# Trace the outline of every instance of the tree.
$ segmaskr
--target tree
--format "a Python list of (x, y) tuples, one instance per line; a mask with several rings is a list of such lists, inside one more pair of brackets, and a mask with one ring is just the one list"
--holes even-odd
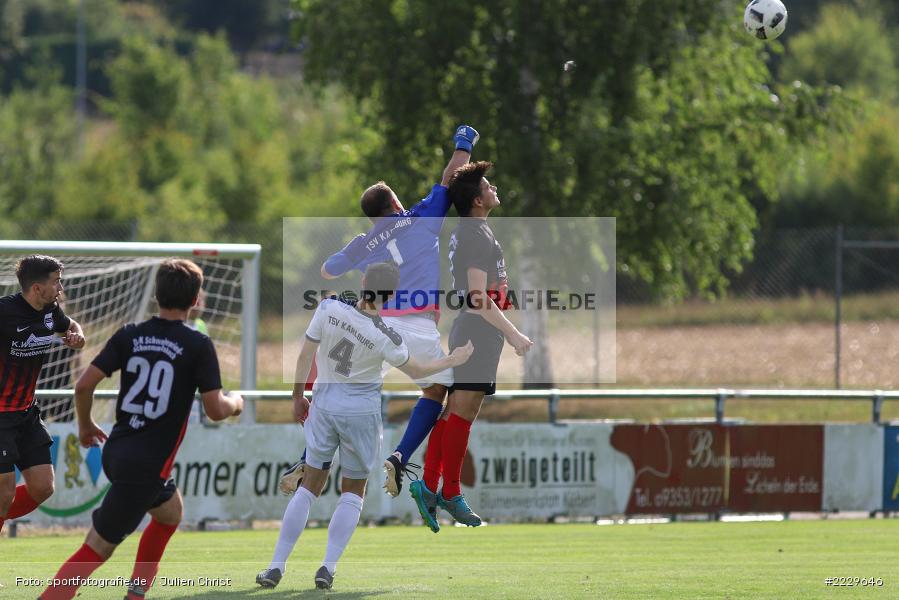
[(74, 154), (76, 139), (75, 123), (72, 117), (73, 95), (70, 90), (56, 83), (57, 73), (42, 71), (33, 89), (16, 89), (0, 103), (0, 211), (7, 220), (33, 220), (51, 218), (56, 208), (56, 188), (70, 156)]
[(783, 227), (832, 227), (838, 224), (868, 228), (894, 228), (899, 226), (899, 141), (893, 133), (899, 126), (899, 111), (891, 107), (872, 105), (867, 115), (849, 132), (830, 136), (827, 150), (803, 152), (801, 164), (790, 173), (790, 177), (783, 183), (782, 200), (774, 216), (774, 224)]
[(793, 37), (790, 41), (790, 50), (781, 67), (780, 79), (787, 81), (798, 80), (815, 85), (834, 84), (885, 99), (895, 99), (899, 80), (890, 38), (881, 21), (874, 15), (865, 16), (852, 7), (841, 5), (829, 5), (822, 8), (818, 21), (813, 28)]
[(224, 31), (235, 49), (242, 52), (246, 51), (257, 45), (267, 37), (280, 34), (286, 35), (285, 27), (287, 8), (287, 0), (256, 0), (249, 2), (242, 0), (219, 0), (212, 2), (205, 0), (151, 0), (165, 11), (171, 21), (176, 22), (188, 30), (213, 34)]
[[(720, 293), (727, 283), (723, 270), (737, 271), (751, 253), (756, 205), (771, 201), (776, 193), (769, 167), (772, 156), (786, 159), (785, 149), (796, 140), (815, 133), (829, 117), (829, 96), (811, 88), (775, 96), (761, 45), (741, 31), (738, 11), (713, 0), (684, 3), (676, 0), (595, 2), (498, 0), (487, 4), (440, 4), (391, 0), (334, 3), (323, 0), (297, 0), (300, 17), (296, 33), (306, 44), (306, 75), (316, 82), (339, 81), (368, 108), (369, 125), (380, 133), (381, 145), (368, 157), (367, 175), (393, 181), (396, 190), (412, 190), (438, 169), (446, 133), (458, 122), (471, 121), (484, 134), (477, 156), (493, 158), (499, 164), (494, 179), (509, 200), (503, 215), (605, 215), (618, 217), (618, 258), (621, 266), (650, 284), (658, 295), (678, 299), (691, 292)], [(528, 364), (526, 371), (549, 381), (545, 364)]]
[(24, 44), (23, 34), (26, 9), (24, 0), (0, 0), (0, 59), (6, 59), (8, 55), (21, 49)]
[[(339, 89), (330, 87), (313, 94), (298, 80), (278, 81), (242, 74), (224, 36), (196, 36), (186, 57), (178, 54), (170, 43), (142, 38), (124, 38), (120, 54), (106, 67), (112, 83), (112, 95), (99, 103), (107, 118), (92, 122), (83, 159), (65, 163), (54, 189), (56, 215), (70, 221), (116, 221), (135, 226), (131, 234), (139, 239), (158, 241), (212, 241), (234, 239), (263, 243), (262, 288), (279, 288), (282, 271), (280, 238), (269, 233), (279, 231), (282, 216), (343, 214), (357, 202), (360, 191), (353, 175), (360, 149), (371, 143), (353, 105)], [(267, 309), (278, 310), (281, 294), (266, 297)], [(321, 262), (320, 255), (307, 258)]]

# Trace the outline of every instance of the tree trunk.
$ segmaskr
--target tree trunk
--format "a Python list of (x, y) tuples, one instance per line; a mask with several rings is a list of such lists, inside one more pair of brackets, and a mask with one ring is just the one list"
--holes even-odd
[[(519, 70), (519, 81), (522, 104), (521, 114), (526, 125), (523, 132), (525, 150), (521, 180), (525, 183), (522, 193), (522, 214), (535, 217), (540, 191), (538, 174), (543, 152), (541, 137), (540, 120), (537, 108), (537, 101), (539, 94), (539, 83), (530, 66), (526, 65)], [(523, 333), (533, 341), (534, 345), (524, 357), (524, 389), (541, 389), (554, 387), (549, 348), (549, 336), (546, 311), (534, 308), (522, 311)], [(541, 280), (537, 254), (546, 251), (539, 243), (532, 243), (541, 237), (534, 228), (538, 226), (535, 218), (523, 218), (520, 226), (523, 243), (519, 267), (515, 267), (520, 285), (512, 285), (515, 289), (542, 290)]]
[[(521, 311), (523, 331), (535, 344), (524, 358), (524, 389), (542, 389), (555, 387), (549, 350), (549, 336), (546, 311), (531, 307)], [(546, 287), (541, 284), (535, 253), (541, 252), (541, 248), (525, 243), (523, 246), (519, 265), (515, 266), (517, 284), (512, 285), (517, 290), (540, 290)], [(535, 224), (534, 219), (522, 219), (523, 235), (525, 240), (537, 239), (538, 235), (530, 230)]]

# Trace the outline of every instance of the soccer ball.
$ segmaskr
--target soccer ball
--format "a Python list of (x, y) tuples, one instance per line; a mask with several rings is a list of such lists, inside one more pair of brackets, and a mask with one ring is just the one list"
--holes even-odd
[(744, 27), (751, 35), (764, 40), (773, 40), (780, 36), (785, 29), (787, 18), (787, 11), (783, 3), (779, 0), (752, 0), (745, 9), (744, 16)]

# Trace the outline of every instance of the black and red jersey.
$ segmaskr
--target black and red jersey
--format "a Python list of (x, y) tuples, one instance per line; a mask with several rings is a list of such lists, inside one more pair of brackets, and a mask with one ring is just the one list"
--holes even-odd
[(464, 298), (468, 293), (468, 268), (483, 270), (487, 275), (485, 291), (498, 307), (505, 311), (512, 307), (507, 296), (508, 286), (508, 279), (503, 251), (486, 220), (472, 217), (462, 217), (452, 234), (449, 245), (450, 249), (449, 255), (454, 291)]
[(138, 480), (155, 477), (168, 478), (178, 449), (184, 436), (192, 404), (198, 389), (202, 393), (222, 388), (219, 364), (212, 340), (206, 335), (189, 327), (182, 321), (154, 317), (141, 323), (125, 325), (114, 334), (91, 364), (110, 377), (117, 369), (122, 371), (116, 410), (116, 421), (103, 453), (112, 453), (128, 461), (131, 473)]
[(71, 322), (56, 302), (42, 310), (36, 310), (25, 300), (21, 293), (0, 297), (0, 412), (22, 411), (27, 409), (34, 403), (34, 392), (37, 380), (47, 356), (54, 346), (61, 343), (61, 338), (53, 334), (67, 331)]

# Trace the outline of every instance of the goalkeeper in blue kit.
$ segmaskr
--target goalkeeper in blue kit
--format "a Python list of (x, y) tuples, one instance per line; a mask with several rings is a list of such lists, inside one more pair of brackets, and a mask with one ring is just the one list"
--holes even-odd
[[(446, 187), (456, 170), (469, 163), (472, 151), (479, 138), (478, 132), (472, 126), (460, 125), (454, 133), (454, 151), (443, 172), (440, 183), (434, 185), (427, 197), (406, 210), (391, 188), (384, 181), (371, 185), (362, 195), (360, 201), (361, 209), (374, 225), (368, 232), (357, 236), (342, 249), (327, 259), (322, 266), (321, 273), (325, 279), (333, 279), (351, 271), (363, 272), (368, 265), (389, 260), (399, 267), (400, 278), (396, 293), (380, 312), (386, 324), (401, 335), (413, 355), (429, 359), (439, 359), (445, 356), (437, 324), (439, 318), (440, 258), (439, 236), (451, 204)], [(453, 384), (453, 370), (447, 370), (414, 381), (421, 389), (421, 396), (414, 408), (405, 432), (395, 451), (383, 462), (387, 476), (384, 487), (389, 495), (395, 497), (401, 492), (404, 473), (410, 468), (409, 459), (429, 434), (441, 413), (448, 388)], [(303, 476), (304, 457), (282, 477), (281, 488), (284, 493), (293, 494)]]

